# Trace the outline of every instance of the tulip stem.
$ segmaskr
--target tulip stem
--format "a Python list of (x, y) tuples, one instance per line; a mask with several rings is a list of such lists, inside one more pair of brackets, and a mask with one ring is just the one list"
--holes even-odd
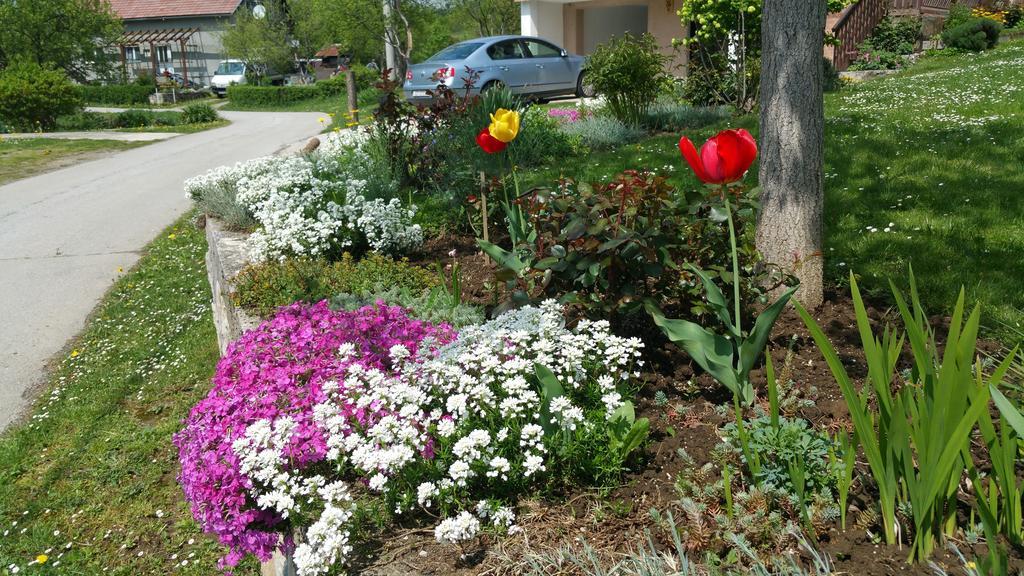
[(741, 303), (740, 298), (740, 282), (737, 243), (730, 202), (728, 198), (727, 187), (723, 184), (721, 190), (728, 223), (732, 263), (733, 278), (732, 278), (734, 297), (735, 320), (736, 334), (742, 335)]

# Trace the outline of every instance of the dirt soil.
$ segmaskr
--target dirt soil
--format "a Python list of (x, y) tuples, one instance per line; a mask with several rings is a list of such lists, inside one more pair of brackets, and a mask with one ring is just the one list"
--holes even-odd
[[(610, 494), (578, 493), (559, 501), (531, 501), (522, 504), (517, 523), (524, 529), (520, 534), (497, 541), (489, 538), (463, 550), (436, 543), (427, 524), (399, 528), (372, 547), (369, 563), (356, 567), (357, 573), (379, 576), (452, 574), (485, 575), (537, 573), (526, 559), (526, 553), (572, 546), (578, 551), (583, 540), (603, 558), (613, 561), (628, 551), (653, 544), (659, 551), (673, 550), (668, 533), (652, 520), (651, 509), (666, 511), (678, 506), (675, 478), (685, 464), (676, 451), (683, 448), (699, 467), (710, 460), (713, 448), (720, 443), (719, 428), (734, 417), (715, 406), (730, 405), (729, 393), (693, 364), (686, 355), (669, 342), (659, 342), (645, 350), (646, 368), (636, 402), (638, 416), (648, 417), (652, 428), (644, 457)], [(801, 319), (790, 308), (778, 320), (769, 345), (779, 382), (790, 380), (795, 384), (790, 396), (804, 400), (787, 416), (804, 418), (820, 430), (853, 429), (842, 394)], [(841, 530), (837, 521), (820, 534), (816, 548), (831, 557), (836, 573), (867, 576), (936, 574), (927, 564), (907, 565), (908, 549), (874, 543), (865, 528), (854, 528), (859, 511), (871, 507), (871, 487), (855, 481), (851, 492), (847, 531)], [(851, 298), (833, 292), (814, 316), (831, 341), (851, 377), (859, 384), (866, 372)], [(434, 243), (423, 260), (452, 262), (449, 252), (454, 245), (462, 273), (465, 299), (487, 305), (494, 305), (493, 265), (476, 252), (470, 240), (449, 238)], [(950, 574), (963, 574), (960, 561), (948, 551), (938, 550), (931, 559)], [(869, 306), (868, 315), (878, 325), (895, 319), (896, 312), (884, 306)], [(763, 369), (752, 374), (761, 407), (768, 412)], [(984, 554), (984, 548), (961, 541), (955, 543), (968, 558)], [(871, 478), (865, 461), (857, 461), (861, 479)], [(981, 351), (998, 351), (998, 343), (981, 342)], [(968, 508), (963, 506), (960, 526), (968, 525)], [(546, 574), (577, 574), (564, 567)], [(1015, 570), (1024, 566), (1020, 558), (1010, 560)], [(806, 553), (796, 549), (790, 551), (807, 562)], [(660, 391), (668, 403), (654, 401)], [(948, 323), (948, 319), (933, 318), (933, 324)], [(979, 444), (975, 446), (981, 456), (985, 448)], [(879, 534), (879, 526), (870, 526), (871, 531)]]

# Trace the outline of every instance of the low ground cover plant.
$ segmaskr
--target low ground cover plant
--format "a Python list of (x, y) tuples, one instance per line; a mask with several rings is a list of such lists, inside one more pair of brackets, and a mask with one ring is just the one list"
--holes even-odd
[[(373, 254), (357, 260), (347, 253), (339, 260), (292, 258), (281, 261), (275, 260), (248, 265), (235, 278), (237, 289), (235, 300), (238, 305), (263, 317), (269, 317), (277, 308), (296, 302), (316, 303), (343, 293), (358, 295), (382, 293), (392, 290), (418, 295), (440, 283), (440, 276), (436, 273), (403, 261)], [(373, 304), (377, 299), (371, 299), (363, 305)]]

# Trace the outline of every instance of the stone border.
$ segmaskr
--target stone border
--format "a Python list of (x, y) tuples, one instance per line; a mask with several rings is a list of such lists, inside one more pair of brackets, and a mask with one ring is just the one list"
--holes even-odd
[[(233, 279), (251, 261), (245, 244), (249, 234), (226, 230), (224, 224), (218, 220), (206, 217), (205, 231), (208, 247), (205, 260), (212, 297), (212, 311), (221, 356), (224, 356), (230, 343), (234, 342), (245, 332), (258, 326), (260, 322), (259, 318), (250, 314), (236, 305), (232, 296), (238, 291)], [(276, 551), (270, 561), (261, 563), (260, 576), (296, 576), (297, 570), (291, 556)]]

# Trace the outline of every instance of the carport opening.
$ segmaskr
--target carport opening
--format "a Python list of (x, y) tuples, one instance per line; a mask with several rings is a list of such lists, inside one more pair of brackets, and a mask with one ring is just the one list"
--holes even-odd
[(599, 44), (607, 42), (612, 36), (620, 36), (626, 32), (636, 36), (647, 32), (648, 7), (644, 5), (628, 5), (624, 6), (592, 7), (583, 8), (583, 54), (591, 54)]

